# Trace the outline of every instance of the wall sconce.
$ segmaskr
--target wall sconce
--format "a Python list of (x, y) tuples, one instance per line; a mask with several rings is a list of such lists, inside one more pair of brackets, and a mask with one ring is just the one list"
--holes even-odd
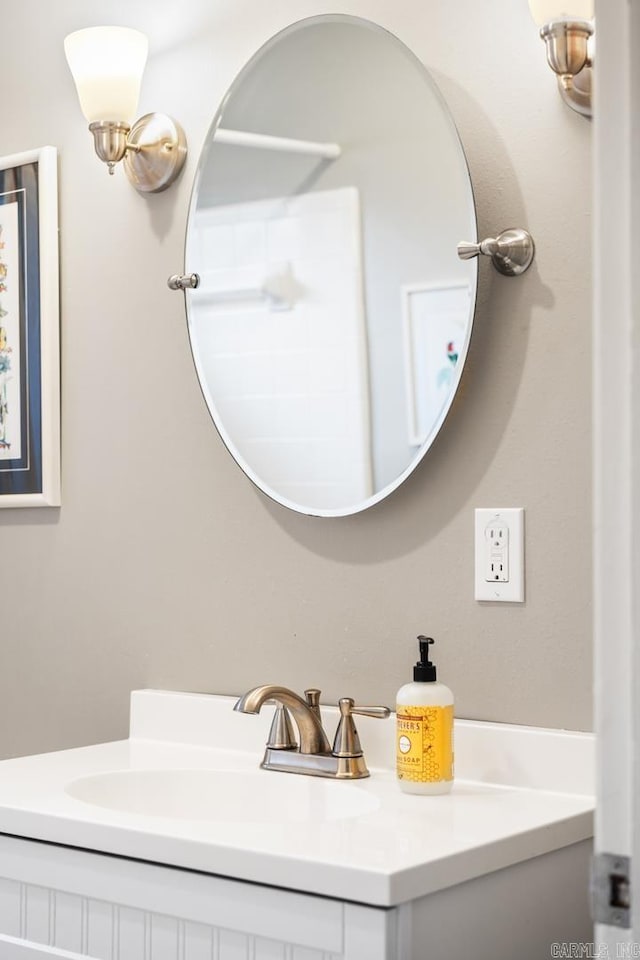
[(152, 193), (164, 190), (177, 178), (185, 162), (187, 151), (184, 133), (178, 123), (164, 114), (150, 113), (131, 124), (137, 108), (142, 76), (147, 57), (148, 43), (146, 36), (138, 31), (124, 27), (102, 26), (79, 30), (67, 36), (64, 42), (66, 57), (76, 85), (81, 107), (93, 135), (96, 154), (108, 165), (109, 173), (113, 175), (115, 165), (122, 160), (125, 171), (130, 181), (139, 192)]
[(548, 63), (557, 76), (559, 90), (563, 99), (573, 110), (587, 117), (592, 117), (592, 69), (594, 61), (595, 29), (593, 20), (594, 12), (594, 0), (529, 0), (531, 13), (540, 30), (540, 36), (545, 41)]

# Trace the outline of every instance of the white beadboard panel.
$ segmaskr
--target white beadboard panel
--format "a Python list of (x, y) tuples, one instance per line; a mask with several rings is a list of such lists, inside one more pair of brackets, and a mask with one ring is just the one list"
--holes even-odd
[(25, 939), (44, 944), (53, 944), (54, 940), (55, 914), (53, 903), (53, 891), (45, 887), (27, 884), (24, 893), (24, 921), (23, 934)]
[(250, 960), (249, 949), (249, 938), (244, 934), (239, 932), (226, 930), (220, 930), (218, 938), (218, 946), (217, 956), (214, 952), (214, 960)]
[(181, 960), (182, 939), (180, 922), (176, 918), (153, 914), (151, 918), (150, 956), (155, 960)]
[(82, 954), (86, 954), (87, 908), (87, 902), (84, 898), (57, 890), (53, 895), (51, 906), (54, 915), (53, 924), (53, 935), (52, 942), (55, 947)]
[(253, 960), (342, 960), (338, 955), (303, 947), (296, 947), (285, 943), (254, 938), (249, 947), (254, 952), (249, 952), (247, 956)]
[(99, 960), (112, 960), (113, 954), (113, 942), (115, 922), (115, 911), (112, 904), (95, 900), (89, 900), (87, 904), (87, 928), (86, 951), (88, 955)]
[(149, 942), (150, 938), (150, 919), (149, 914), (143, 911), (125, 907), (118, 907), (115, 912), (116, 921), (115, 926), (114, 960), (150, 960)]
[(307, 948), (296, 948), (292, 951), (291, 960), (324, 960), (323, 954), (321, 952)]
[(22, 884), (15, 880), (0, 877), (0, 930), (13, 937), (19, 937), (21, 933), (21, 890)]
[[(7, 942), (11, 943), (11, 954), (0, 951), (0, 960), (5, 960), (10, 955), (29, 957), (89, 958), (93, 960), (341, 960), (339, 955), (268, 938), (255, 937), (242, 931), (211, 927), (205, 924), (186, 923), (171, 916), (163, 916), (119, 905), (88, 901), (84, 898), (34, 886), (28, 892), (33, 915), (31, 925), (37, 936), (47, 940), (21, 939), (0, 928), (0, 948)], [(13, 902), (8, 918), (19, 907), (24, 892), (18, 883), (9, 890), (7, 900)], [(247, 916), (251, 911), (251, 901), (243, 905)]]
[(192, 923), (183, 923), (184, 951), (184, 960), (210, 960), (215, 957), (214, 950), (214, 929), (204, 924)]
[(287, 945), (280, 942), (256, 938), (253, 943), (254, 955), (255, 960), (290, 960), (287, 956)]

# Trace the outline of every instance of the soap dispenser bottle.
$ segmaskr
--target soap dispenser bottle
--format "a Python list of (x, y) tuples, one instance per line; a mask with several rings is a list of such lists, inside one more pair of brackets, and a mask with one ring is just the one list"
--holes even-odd
[(416, 794), (443, 794), (450, 791), (453, 783), (453, 693), (447, 686), (437, 680), (435, 665), (429, 660), (429, 647), (435, 641), (422, 635), (417, 638), (419, 642), (420, 660), (416, 663), (413, 673), (414, 680), (400, 688), (397, 695), (396, 721), (397, 725), (396, 737), (397, 775), (401, 789), (405, 792)]

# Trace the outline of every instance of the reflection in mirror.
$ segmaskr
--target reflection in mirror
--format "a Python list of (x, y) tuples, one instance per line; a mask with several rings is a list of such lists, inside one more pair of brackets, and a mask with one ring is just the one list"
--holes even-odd
[(231, 87), (215, 119), (203, 152), (193, 193), (187, 237), (186, 268), (201, 275), (200, 288), (187, 293), (189, 330), (197, 371), (212, 417), (225, 443), (246, 474), (274, 500), (307, 514), (330, 516), (353, 514), (380, 500), (399, 485), (423, 457), (443, 423), (459, 381), (470, 338), (476, 289), (476, 261), (460, 261), (455, 250), (460, 238), (476, 237), (475, 210), (466, 162), (452, 119), (426, 70), (399, 40), (370, 22), (332, 14), (303, 21), (277, 35), (247, 65)]

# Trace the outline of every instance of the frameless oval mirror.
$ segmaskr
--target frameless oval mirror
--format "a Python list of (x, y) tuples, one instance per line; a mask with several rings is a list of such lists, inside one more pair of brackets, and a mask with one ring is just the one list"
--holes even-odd
[(251, 480), (275, 501), (306, 514), (334, 516), (350, 515), (373, 505), (399, 486), (425, 455), (441, 427), (455, 395), (470, 340), (476, 290), (477, 262), (457, 259), (457, 242), (477, 235), (472, 189), (463, 151), (448, 109), (425, 68), (397, 38), (371, 22), (347, 16), (327, 15), (301, 21), (278, 34), (257, 53), (236, 78), (217, 113), (204, 146), (191, 201), (186, 246), (186, 269), (200, 274), (200, 287), (187, 293), (188, 328), (197, 372), (213, 421), (230, 452)]

